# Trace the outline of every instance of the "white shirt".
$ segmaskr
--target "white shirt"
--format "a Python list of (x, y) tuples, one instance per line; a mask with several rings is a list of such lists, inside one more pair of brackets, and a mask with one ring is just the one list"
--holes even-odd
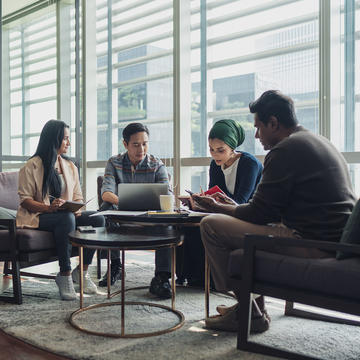
[(238, 159), (234, 161), (234, 163), (225, 169), (223, 164), (221, 167), (224, 174), (226, 187), (230, 194), (234, 194), (236, 179), (238, 164), (240, 158), (238, 158)]

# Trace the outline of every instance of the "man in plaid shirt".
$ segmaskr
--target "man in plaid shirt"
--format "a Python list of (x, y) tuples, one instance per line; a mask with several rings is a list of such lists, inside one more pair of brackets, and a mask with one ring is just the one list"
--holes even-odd
[[(149, 131), (147, 127), (140, 123), (131, 123), (124, 128), (123, 133), (123, 142), (127, 151), (121, 154), (111, 157), (108, 161), (105, 170), (104, 179), (101, 191), (103, 203), (101, 210), (105, 210), (111, 208), (117, 208), (118, 203), (117, 186), (120, 183), (168, 183), (168, 174), (166, 168), (161, 160), (147, 153), (148, 149)], [(155, 275), (151, 282), (149, 290), (151, 293), (161, 298), (171, 298), (171, 287), (169, 281), (171, 273), (171, 261), (170, 248), (156, 250), (155, 257)], [(111, 285), (121, 278), (121, 272), (120, 251), (112, 251), (111, 258)], [(98, 284), (101, 286), (107, 286), (107, 272)]]

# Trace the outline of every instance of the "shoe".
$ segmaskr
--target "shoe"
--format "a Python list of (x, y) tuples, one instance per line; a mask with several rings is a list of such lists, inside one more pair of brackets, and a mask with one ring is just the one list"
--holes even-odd
[[(238, 305), (237, 303), (231, 306), (219, 305), (216, 308), (216, 309), (220, 315), (224, 315), (229, 311), (233, 310)], [(271, 318), (268, 313), (266, 309), (262, 310), (262, 313), (265, 318), (268, 322), (270, 325), (271, 319)]]
[(76, 300), (77, 298), (76, 292), (75, 292), (72, 279), (71, 280), (71, 276), (61, 276), (59, 272), (56, 276), (55, 281), (59, 289), (60, 296), (62, 300)]
[[(83, 292), (86, 294), (96, 294), (97, 292), (97, 287), (93, 281), (92, 281), (88, 272), (89, 271), (83, 271), (84, 276), (83, 285)], [(76, 267), (72, 272), (71, 277), (72, 275), (72, 279), (75, 284), (79, 284), (80, 272), (78, 267)]]
[(217, 312), (221, 315), (225, 315), (226, 313), (235, 309), (236, 308), (237, 308), (238, 303), (235, 303), (235, 304), (231, 306), (219, 305), (216, 307)]
[(227, 311), (224, 315), (216, 315), (205, 319), (205, 327), (208, 329), (218, 330), (232, 332), (237, 332), (239, 326), (237, 316), (237, 312), (238, 304), (234, 304), (237, 305), (232, 308), (232, 309)]
[[(115, 284), (118, 280), (121, 280), (122, 276), (122, 272), (121, 274), (122, 269), (122, 265), (120, 264), (115, 264), (111, 263), (111, 269), (110, 280), (111, 286)], [(107, 270), (103, 277), (99, 282), (99, 286), (102, 287), (107, 287)]]
[[(220, 306), (219, 310), (225, 313), (222, 315), (218, 315), (210, 317), (205, 320), (205, 327), (209, 329), (226, 331), (231, 332), (237, 332), (239, 325), (237, 315), (237, 310), (239, 305), (238, 303), (230, 307)], [(252, 317), (251, 320), (250, 333), (261, 333), (268, 330), (270, 322), (267, 318), (264, 313), (259, 317)]]
[(172, 297), (172, 293), (170, 284), (168, 279), (157, 275), (151, 280), (150, 288), (149, 286), (149, 292), (163, 299), (168, 299)]

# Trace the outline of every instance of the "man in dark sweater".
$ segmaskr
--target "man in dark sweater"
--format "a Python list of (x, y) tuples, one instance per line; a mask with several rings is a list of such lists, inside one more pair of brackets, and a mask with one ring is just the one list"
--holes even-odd
[[(259, 99), (249, 105), (250, 110), (254, 115), (255, 137), (259, 139), (265, 150), (270, 150), (265, 159), (262, 179), (249, 203), (236, 206), (220, 203), (210, 197), (192, 196), (198, 207), (217, 214), (204, 218), (201, 223), (201, 235), (211, 268), (216, 288), (221, 291), (233, 290), (236, 294), (236, 287), (227, 274), (227, 265), (230, 252), (243, 246), (244, 233), (250, 233), (288, 237), (299, 237), (335, 241), (339, 241), (344, 227), (355, 203), (355, 199), (346, 163), (343, 157), (326, 138), (311, 133), (298, 124), (292, 100), (278, 91), (270, 90), (262, 94)], [(231, 308), (217, 307), (220, 315), (206, 319), (206, 327), (219, 330), (237, 331), (238, 325), (236, 315), (237, 304)], [(258, 297), (253, 303), (253, 310), (251, 328), (251, 332), (261, 332), (268, 329), (270, 319), (265, 310), (263, 297)], [(296, 248), (292, 250), (275, 249), (273, 250), (301, 257), (323, 257), (328, 255), (320, 250)]]

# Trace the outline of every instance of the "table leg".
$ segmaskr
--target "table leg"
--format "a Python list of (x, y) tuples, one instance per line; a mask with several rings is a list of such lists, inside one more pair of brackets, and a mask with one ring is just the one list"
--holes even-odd
[(205, 318), (208, 318), (209, 316), (209, 303), (210, 285), (210, 269), (206, 252), (205, 253)]
[(79, 277), (80, 295), (80, 307), (82, 310), (83, 306), (83, 248), (81, 245), (79, 248)]
[(172, 309), (175, 310), (175, 305), (176, 289), (175, 278), (176, 260), (176, 249), (174, 245), (172, 248), (171, 246), (171, 265), (172, 263), (171, 270), (171, 280), (172, 296), (172, 300), (171, 305), (172, 303)]
[(107, 251), (107, 298), (109, 299), (111, 298), (110, 294), (111, 290), (111, 268), (110, 264), (111, 258), (111, 251), (109, 248)]
[(121, 258), (122, 266), (122, 270), (121, 268), (122, 273), (121, 284), (121, 335), (124, 336), (125, 334), (125, 252), (123, 249), (121, 252), (122, 260)]

